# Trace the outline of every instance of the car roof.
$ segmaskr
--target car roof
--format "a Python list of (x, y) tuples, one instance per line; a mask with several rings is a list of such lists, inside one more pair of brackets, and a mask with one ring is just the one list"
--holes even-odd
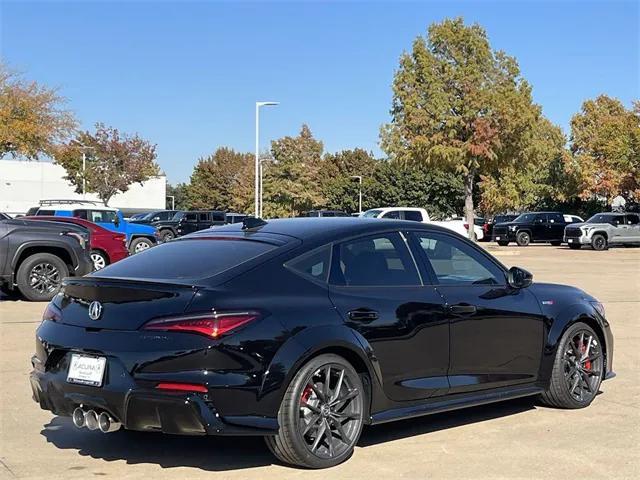
[(107, 229), (95, 223), (88, 220), (77, 217), (56, 216), (44, 215), (38, 216), (26, 216), (21, 218), (25, 220), (48, 221), (56, 222), (69, 223), (74, 224), (81, 225), (93, 231), (100, 232), (104, 232), (102, 231), (113, 233)]
[(63, 204), (40, 205), (37, 210), (54, 211), (60, 211), (83, 210), (92, 210), (113, 211), (117, 211), (117, 209), (109, 207), (102, 205), (98, 205), (82, 204), (80, 203), (76, 204), (67, 203)]
[(238, 223), (214, 227), (194, 233), (188, 236), (210, 236), (217, 233), (234, 234), (240, 234), (245, 237), (249, 237), (254, 233), (277, 235), (283, 235), (296, 238), (306, 242), (328, 242), (334, 239), (392, 230), (421, 230), (451, 233), (451, 230), (438, 226), (413, 221), (355, 217), (329, 217), (325, 218), (313, 217), (299, 217), (294, 218), (266, 220), (265, 225), (249, 230), (242, 230), (243, 224)]

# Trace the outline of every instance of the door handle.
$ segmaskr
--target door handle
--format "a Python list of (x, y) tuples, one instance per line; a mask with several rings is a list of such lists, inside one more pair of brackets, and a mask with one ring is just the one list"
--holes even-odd
[(375, 320), (379, 318), (378, 312), (373, 310), (367, 309), (355, 309), (357, 310), (352, 310), (348, 312), (348, 316), (350, 320), (362, 322), (370, 322)]
[(457, 315), (471, 315), (477, 313), (477, 307), (473, 305), (465, 304), (458, 304), (454, 305), (447, 306), (449, 313)]

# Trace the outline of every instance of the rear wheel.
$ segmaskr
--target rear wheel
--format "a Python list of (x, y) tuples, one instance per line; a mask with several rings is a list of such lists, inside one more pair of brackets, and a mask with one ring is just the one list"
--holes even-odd
[(584, 323), (578, 322), (570, 327), (560, 340), (556, 354), (549, 389), (541, 395), (541, 400), (547, 405), (559, 408), (575, 409), (587, 407), (594, 399), (599, 389), (603, 377), (604, 360), (602, 348), (598, 337), (592, 328)]
[(131, 254), (139, 253), (143, 251), (152, 247), (153, 243), (148, 238), (142, 237), (141, 238), (137, 238), (133, 240), (129, 246), (129, 250)]
[(581, 244), (569, 244), (569, 248), (575, 250), (579, 250), (581, 248)]
[(497, 242), (499, 246), (508, 246), (509, 242), (507, 241), (499, 241)]
[(265, 438), (268, 447), (277, 458), (286, 463), (314, 469), (331, 467), (340, 463), (350, 457), (362, 430), (364, 410), (364, 393), (361, 380), (354, 368), (342, 357), (332, 354), (326, 354), (313, 359), (299, 371), (289, 385), (282, 401), (278, 415), (280, 429), (278, 435)]
[(68, 266), (58, 257), (52, 254), (46, 253), (37, 253), (28, 257), (21, 263), (16, 276), (17, 284), (18, 288), (24, 297), (31, 301), (46, 301), (51, 300), (59, 290), (63, 278), (69, 275)]
[(94, 270), (96, 271), (101, 269), (107, 266), (109, 262), (106, 254), (98, 250), (91, 250), (90, 257), (93, 263)]
[(592, 237), (591, 244), (593, 249), (597, 251), (603, 251), (607, 249), (608, 247), (608, 243), (606, 238), (601, 234), (596, 234)]
[(170, 230), (162, 230), (160, 233), (161, 237), (163, 242), (167, 242), (175, 238), (175, 237), (174, 233)]
[(527, 246), (530, 244), (531, 238), (529, 233), (527, 232), (519, 232), (516, 238), (516, 243), (520, 246)]

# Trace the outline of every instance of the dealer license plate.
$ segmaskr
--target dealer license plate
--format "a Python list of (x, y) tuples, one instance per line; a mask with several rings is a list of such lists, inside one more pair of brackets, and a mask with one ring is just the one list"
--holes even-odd
[(497, 235), (496, 240), (500, 240), (501, 238), (502, 237), (498, 236)]
[(102, 384), (106, 363), (106, 357), (94, 357), (77, 354), (72, 354), (71, 360), (68, 371), (67, 382), (100, 387)]
[(572, 243), (575, 241), (572, 239), (567, 239), (568, 243)]

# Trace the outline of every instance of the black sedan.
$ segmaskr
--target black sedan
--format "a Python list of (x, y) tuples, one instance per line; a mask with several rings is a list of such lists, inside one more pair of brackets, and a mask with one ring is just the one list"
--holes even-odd
[(110, 433), (120, 428), (188, 435), (263, 435), (270, 450), (283, 462), (313, 468), (329, 467), (349, 458), (364, 426), (524, 396), (538, 395), (543, 403), (561, 408), (586, 408), (596, 396), (602, 380), (612, 376), (613, 337), (601, 304), (585, 292), (570, 286), (533, 283), (531, 274), (517, 267), (507, 268), (481, 248), (446, 229), (407, 221), (379, 221), (359, 218), (263, 220), (248, 218), (242, 223), (205, 230), (135, 255), (83, 278), (67, 279), (61, 293), (48, 305), (38, 331), (31, 380), (34, 400), (57, 415), (72, 416), (74, 425)]

